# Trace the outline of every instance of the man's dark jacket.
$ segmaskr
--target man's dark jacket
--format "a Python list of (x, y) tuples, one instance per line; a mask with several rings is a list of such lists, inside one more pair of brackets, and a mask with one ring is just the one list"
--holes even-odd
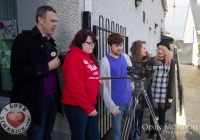
[[(39, 125), (41, 122), (42, 115), (43, 93), (43, 78), (48, 76), (48, 71), (47, 48), (46, 43), (42, 37), (42, 35), (38, 29), (36, 25), (32, 30), (28, 31), (24, 31), (20, 34), (18, 35), (14, 41), (12, 46), (11, 57), (11, 66), (10, 70), (12, 78), (13, 85), (10, 102), (17, 102), (22, 104), (26, 106), (29, 110), (31, 114), (32, 120), (32, 125)], [(62, 104), (60, 103), (61, 95), (61, 91), (58, 77), (57, 70), (56, 69), (57, 85), (58, 105), (58, 112), (62, 113)], [(56, 46), (52, 37), (49, 40), (56, 52), (55, 46)], [(63, 63), (63, 58), (59, 57), (61, 63)]]

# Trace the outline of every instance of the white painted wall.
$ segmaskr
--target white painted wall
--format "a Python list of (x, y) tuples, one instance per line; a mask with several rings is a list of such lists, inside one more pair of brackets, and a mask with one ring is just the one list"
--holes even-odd
[(195, 25), (193, 16), (192, 12), (191, 7), (189, 7), (188, 14), (187, 16), (185, 28), (183, 38), (184, 43), (193, 43), (192, 59), (192, 64), (196, 66), (198, 65), (198, 59), (199, 59), (197, 55), (198, 53), (198, 42), (200, 42), (200, 35), (197, 34), (197, 31)]
[(77, 31), (81, 29), (82, 25), (82, 12), (84, 9), (84, 5), (82, 5), (82, 4), (84, 0), (70, 0), (72, 1), (64, 0), (48, 0), (48, 5), (52, 6), (55, 9), (57, 13), (58, 19), (58, 25), (54, 34), (53, 37), (54, 38), (59, 49), (62, 48), (68, 48), (75, 35)]
[[(161, 28), (164, 28), (164, 13), (161, 0), (157, 1), (148, 0), (142, 1), (142, 3), (139, 7), (135, 7), (135, 4), (133, 0), (125, 0), (127, 1), (118, 0), (112, 1), (114, 0), (92, 0), (93, 2), (92, 13), (93, 25), (99, 25), (99, 17), (101, 14), (104, 18), (104, 22), (107, 17), (110, 21), (113, 21), (124, 27), (126, 27), (126, 34), (129, 38), (129, 46), (131, 47), (132, 42), (136, 40), (145, 40), (147, 43), (147, 48), (150, 54), (155, 55), (156, 44), (160, 41), (160, 36)], [(146, 14), (146, 21), (144, 24), (143, 21), (143, 10)], [(157, 29), (155, 29), (155, 23), (159, 24)], [(151, 28), (151, 32), (149, 32), (149, 28)], [(160, 21), (162, 20), (163, 22)]]
[[(161, 0), (155, 1), (149, 0), (143, 1), (141, 5), (136, 8), (134, 1), (130, 0), (123, 1), (119, 0), (74, 0), (70, 2), (66, 0), (48, 0), (48, 5), (52, 6), (57, 11), (59, 20), (58, 26), (54, 35), (53, 35), (59, 48), (62, 47), (68, 48), (72, 39), (77, 31), (82, 28), (82, 11), (87, 10), (92, 11), (92, 25), (99, 25), (99, 17), (101, 14), (104, 18), (104, 21), (107, 17), (110, 21), (113, 21), (126, 28), (126, 34), (129, 38), (129, 46), (131, 47), (132, 42), (139, 39), (147, 41), (147, 48), (150, 54), (155, 55), (156, 45), (160, 40), (160, 36), (161, 28), (164, 29), (164, 13)], [(145, 23), (143, 23), (143, 10), (146, 14), (146, 19)], [(155, 23), (159, 24), (156, 30), (155, 28)], [(85, 4), (91, 4), (91, 8), (90, 6)], [(149, 32), (149, 28), (152, 30)]]
[(194, 19), (192, 13), (191, 7), (189, 7), (187, 16), (186, 21), (185, 28), (183, 36), (183, 39), (184, 43), (193, 43), (194, 39), (194, 35), (195, 29), (194, 31), (195, 26), (194, 23)]

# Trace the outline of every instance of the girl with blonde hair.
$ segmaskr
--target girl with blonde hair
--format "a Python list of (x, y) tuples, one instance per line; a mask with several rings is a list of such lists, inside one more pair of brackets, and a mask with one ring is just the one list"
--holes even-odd
[[(157, 51), (157, 55), (152, 59), (163, 62), (161, 66), (153, 66), (154, 73), (152, 78), (151, 93), (153, 101), (153, 107), (155, 114), (155, 115), (159, 117), (158, 123), (159, 123), (161, 129), (163, 128), (165, 120), (165, 113), (170, 107), (171, 109), (171, 105), (174, 93), (175, 93), (175, 64), (170, 53), (170, 47), (168, 42), (162, 41), (161, 42), (157, 44), (158, 49)], [(148, 138), (153, 139), (154, 139), (155, 127), (154, 125), (152, 116), (150, 116), (150, 120), (152, 127), (150, 128), (152, 128), (148, 137)], [(161, 139), (157, 133), (157, 140), (159, 140)]]

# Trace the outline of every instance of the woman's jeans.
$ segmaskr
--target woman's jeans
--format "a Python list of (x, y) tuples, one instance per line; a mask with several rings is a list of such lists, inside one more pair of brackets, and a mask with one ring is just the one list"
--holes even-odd
[(74, 106), (66, 104), (64, 104), (63, 107), (64, 107), (64, 111), (68, 120), (71, 132), (71, 140), (99, 140), (100, 138), (98, 127), (98, 116), (88, 116), (84, 109), (78, 106)]
[[(122, 104), (119, 106), (120, 108), (121, 113), (119, 115), (115, 116), (112, 113), (112, 140), (119, 140), (121, 139), (122, 131), (122, 121), (123, 117), (125, 121), (126, 116), (126, 113), (128, 109), (129, 103), (124, 103), (126, 104)], [(133, 139), (134, 133), (133, 128), (132, 130), (132, 126), (131, 127), (130, 134), (130, 138)], [(130, 108), (132, 109), (130, 110), (132, 113), (133, 109), (133, 103)], [(137, 135), (139, 134), (136, 134), (136, 139), (140, 139), (141, 138)], [(135, 119), (134, 121), (133, 119), (133, 124), (131, 124), (134, 126)]]

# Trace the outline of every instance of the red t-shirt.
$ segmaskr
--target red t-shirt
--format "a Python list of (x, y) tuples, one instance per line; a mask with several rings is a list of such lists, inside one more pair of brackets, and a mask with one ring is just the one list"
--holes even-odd
[(79, 106), (85, 110), (87, 114), (89, 114), (95, 109), (94, 105), (96, 104), (97, 100), (98, 91), (99, 85), (99, 81), (97, 80), (92, 80), (87, 78), (92, 77), (98, 77), (100, 76), (98, 67), (97, 67), (88, 54), (77, 47), (73, 46), (70, 46), (70, 50), (64, 61), (64, 63), (62, 69), (63, 69), (64, 83), (63, 93), (61, 101), (62, 103), (77, 106)]

